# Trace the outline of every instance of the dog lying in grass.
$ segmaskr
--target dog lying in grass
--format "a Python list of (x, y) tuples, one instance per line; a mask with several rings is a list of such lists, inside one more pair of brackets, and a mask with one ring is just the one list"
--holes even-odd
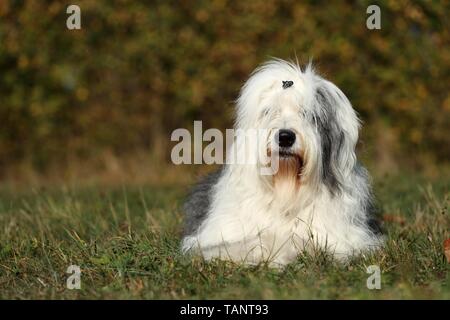
[[(220, 170), (208, 176), (193, 189), (184, 207), (186, 217), (185, 236), (182, 241), (182, 250), (187, 253), (200, 254), (206, 259), (216, 258), (251, 264), (266, 262), (272, 265), (285, 265), (293, 260), (304, 250), (311, 250), (318, 247), (332, 253), (337, 259), (344, 260), (352, 255), (378, 248), (382, 243), (382, 238), (373, 217), (372, 195), (367, 171), (357, 160), (355, 152), (360, 122), (349, 101), (340, 89), (315, 73), (311, 65), (303, 69), (299, 65), (280, 60), (272, 60), (255, 70), (243, 87), (237, 101), (235, 129), (241, 133), (256, 129), (263, 132), (255, 139), (244, 134), (237, 136), (227, 157), (227, 162)], [(245, 163), (234, 163), (229, 160), (243, 154), (247, 155)]]

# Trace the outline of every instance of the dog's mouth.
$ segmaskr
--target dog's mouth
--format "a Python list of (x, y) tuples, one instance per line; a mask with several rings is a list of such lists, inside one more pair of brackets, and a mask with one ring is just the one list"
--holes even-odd
[(280, 158), (284, 158), (299, 157), (299, 155), (295, 153), (285, 150), (280, 150), (278, 153), (278, 154)]
[(278, 174), (283, 175), (291, 175), (299, 176), (301, 173), (304, 166), (304, 158), (300, 153), (287, 149), (281, 148), (274, 153), (270, 150), (268, 150), (269, 156), (276, 155), (275, 161), (278, 161), (279, 166)]
[[(294, 159), (303, 161), (302, 158), (303, 160), (302, 154), (292, 151), (294, 150), (283, 148), (281, 148), (275, 152), (275, 156), (276, 154), (280, 160)], [(271, 154), (270, 152), (269, 155)]]

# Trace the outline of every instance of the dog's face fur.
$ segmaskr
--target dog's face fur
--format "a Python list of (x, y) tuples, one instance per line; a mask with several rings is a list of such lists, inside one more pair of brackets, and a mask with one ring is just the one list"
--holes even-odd
[[(355, 148), (358, 137), (359, 121), (347, 98), (335, 85), (315, 74), (310, 65), (303, 71), (296, 65), (283, 62), (273, 61), (256, 70), (244, 86), (237, 103), (236, 129), (267, 129), (264, 143), (259, 143), (256, 152), (264, 154), (277, 164), (271, 177), (261, 176), (261, 178), (271, 182), (273, 186), (288, 186), (297, 189), (304, 185), (315, 188), (325, 185), (331, 193), (338, 193), (345, 185), (346, 178), (356, 161)], [(291, 134), (291, 139), (288, 143), (280, 144), (280, 135), (283, 131)], [(268, 164), (264, 162), (261, 166)]]
[[(297, 65), (276, 59), (257, 69), (245, 84), (237, 101), (236, 136), (231, 149), (227, 154), (227, 163), (219, 173), (213, 175), (198, 185), (185, 205), (188, 224), (187, 235), (183, 241), (183, 250), (199, 249), (206, 258), (219, 258), (256, 263), (263, 261), (273, 261), (282, 265), (292, 261), (301, 250), (310, 248), (310, 244), (331, 250), (336, 257), (348, 257), (355, 252), (376, 248), (380, 245), (381, 239), (371, 228), (371, 215), (372, 207), (368, 172), (356, 162), (355, 147), (358, 137), (359, 121), (348, 99), (335, 85), (317, 75), (310, 65), (303, 70)], [(238, 157), (246, 158), (244, 165), (232, 163)], [(257, 131), (257, 135), (247, 133)]]

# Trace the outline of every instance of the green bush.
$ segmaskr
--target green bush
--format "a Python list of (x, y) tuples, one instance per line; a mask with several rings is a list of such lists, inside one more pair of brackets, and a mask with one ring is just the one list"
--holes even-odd
[(312, 57), (320, 71), (346, 93), (365, 122), (363, 138), (368, 153), (378, 159), (403, 155), (418, 160), (447, 161), (450, 157), (449, 121), (450, 117), (450, 38), (448, 24), (449, 2), (435, 2), (381, 1), (382, 29), (371, 31), (366, 28), (366, 8), (372, 2), (360, 0), (354, 4), (323, 1), (198, 1), (151, 1), (146, 4), (133, 1), (76, 1), (82, 12), (82, 30), (69, 31), (66, 27), (66, 3), (62, 1), (23, 1), (5, 0), (0, 3), (0, 163), (4, 165), (31, 158), (38, 165), (64, 160), (68, 156), (88, 158), (97, 156), (101, 150), (112, 150), (119, 154), (138, 149), (158, 151), (162, 154), (168, 154), (170, 132), (175, 128), (192, 126), (193, 120), (202, 119), (205, 127), (229, 127), (233, 121), (232, 102), (249, 73), (259, 64), (272, 56), (306, 62)]

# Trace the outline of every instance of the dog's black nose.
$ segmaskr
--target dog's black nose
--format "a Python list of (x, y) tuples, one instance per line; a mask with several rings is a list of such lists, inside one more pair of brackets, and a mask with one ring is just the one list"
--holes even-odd
[(276, 138), (277, 140), (278, 145), (281, 147), (291, 147), (294, 143), (296, 139), (296, 137), (295, 133), (291, 130), (286, 129), (282, 129), (280, 130), (279, 130)]

